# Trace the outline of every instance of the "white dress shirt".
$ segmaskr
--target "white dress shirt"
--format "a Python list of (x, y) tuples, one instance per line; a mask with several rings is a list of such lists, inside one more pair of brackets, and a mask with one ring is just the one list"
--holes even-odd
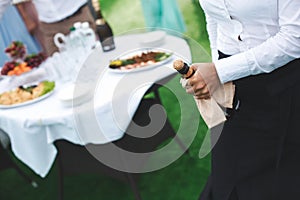
[[(199, 0), (200, 4), (205, 12), (207, 23), (207, 27), (213, 58), (219, 78), (224, 83), (251, 75), (263, 73), (268, 73), (299, 57), (300, 59), (300, 0), (254, 0), (250, 1), (230, 0)], [(220, 60), (216, 60), (216, 51), (219, 50), (226, 54), (234, 56)]]
[[(35, 5), (36, 8), (38, 13), (39, 20), (46, 23), (53, 23), (62, 20), (76, 12), (81, 6), (87, 3), (87, 0), (32, 0)], [(13, 4), (20, 3), (27, 0), (0, 0), (0, 19), (3, 14), (6, 7), (10, 3), (15, 3)]]
[(87, 0), (33, 0), (34, 3), (36, 7), (39, 17), (40, 21), (48, 23), (51, 23), (59, 21), (71, 15), (77, 11), (80, 7), (86, 3), (87, 3)]

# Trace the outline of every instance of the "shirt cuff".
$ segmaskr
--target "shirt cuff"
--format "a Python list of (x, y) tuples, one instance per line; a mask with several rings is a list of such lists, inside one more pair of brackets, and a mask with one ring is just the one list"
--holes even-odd
[(227, 58), (221, 59), (214, 62), (215, 64), (216, 70), (218, 74), (220, 80), (222, 84), (248, 76), (252, 74), (252, 70), (257, 66), (254, 55), (251, 51), (247, 51), (249, 52), (240, 53)]
[(219, 55), (218, 54), (218, 50), (215, 48), (211, 48), (211, 52), (212, 62), (214, 62), (218, 60)]

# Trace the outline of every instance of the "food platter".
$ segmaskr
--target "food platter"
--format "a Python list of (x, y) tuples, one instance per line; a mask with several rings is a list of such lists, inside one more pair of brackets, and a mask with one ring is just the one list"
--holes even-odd
[(0, 69), (0, 74), (3, 76), (18, 76), (28, 72), (35, 68), (39, 67), (39, 66), (46, 58), (46, 56), (41, 52), (37, 54), (35, 53), (28, 55), (26, 49), (26, 47), (22, 42), (18, 41), (12, 41), (12, 42), (4, 51), (10, 59), (10, 60), (5, 62), (3, 66)]
[(122, 73), (120, 74), (138, 72), (148, 70), (150, 70), (162, 65), (171, 61), (173, 53), (169, 51), (158, 49), (146, 48), (148, 49), (141, 49), (132, 51), (125, 54), (111, 61), (109, 67), (108, 66), (110, 72), (117, 73)]
[(44, 99), (48, 97), (52, 94), (53, 94), (55, 87), (55, 83), (50, 81), (44, 81), (37, 84), (26, 86), (21, 86), (12, 90), (0, 94), (0, 109), (3, 109), (14, 108), (31, 104), (35, 103)]
[[(3, 79), (9, 79), (20, 78), (25, 77), (34, 73), (38, 68), (36, 67), (37, 68), (33, 68), (25, 72), (20, 73), (22, 74), (17, 75), (13, 74), (15, 75), (4, 75), (0, 74), (0, 80)], [(1, 67), (0, 69), (2, 69)]]
[(27, 101), (26, 101), (22, 103), (15, 104), (9, 105), (1, 105), (0, 103), (0, 109), (4, 109), (15, 108), (17, 107), (29, 105), (40, 101), (47, 98), (48, 97), (53, 94), (54, 90), (52, 90), (52, 91), (45, 94), (37, 98)]

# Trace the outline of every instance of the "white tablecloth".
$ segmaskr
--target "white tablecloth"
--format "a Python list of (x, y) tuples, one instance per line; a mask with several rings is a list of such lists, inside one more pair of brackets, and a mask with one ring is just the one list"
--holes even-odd
[(150, 88), (152, 84), (172, 74), (177, 73), (172, 68), (172, 60), (180, 57), (188, 61), (192, 60), (189, 47), (185, 40), (174, 36), (168, 35), (162, 45), (156, 48), (158, 48), (174, 52), (173, 58), (163, 65), (152, 69), (133, 73), (116, 73), (108, 70), (109, 61), (127, 52), (142, 48), (139, 42), (143, 34), (126, 35), (115, 37), (116, 49), (110, 52), (103, 53), (101, 49), (97, 49), (92, 52), (84, 63), (78, 76), (78, 82), (89, 84), (92, 91), (93, 97), (88, 101), (80, 105), (73, 108), (63, 106), (58, 98), (59, 90), (67, 83), (57, 81), (54, 93), (46, 99), (30, 105), (8, 109), (0, 109), (0, 128), (4, 130), (10, 138), (13, 152), (17, 157), (34, 171), (42, 177), (45, 177), (51, 168), (56, 156), (57, 151), (53, 143), (55, 140), (64, 139), (76, 144), (84, 145), (88, 143), (98, 144), (102, 144), (122, 138), (123, 135), (146, 91)]

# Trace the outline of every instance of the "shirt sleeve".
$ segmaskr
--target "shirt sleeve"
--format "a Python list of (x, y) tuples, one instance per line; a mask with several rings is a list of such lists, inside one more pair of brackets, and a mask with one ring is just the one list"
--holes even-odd
[(6, 9), (12, 2), (11, 0), (1, 0), (0, 3), (0, 19), (1, 19)]
[(295, 59), (300, 58), (300, 1), (290, 0), (278, 0), (279, 30), (277, 34), (271, 37), (261, 44), (253, 48), (246, 51), (221, 60), (215, 61), (215, 64), (218, 75), (222, 83), (224, 83), (251, 75), (263, 73), (268, 73), (282, 66)]
[(216, 61), (218, 59), (217, 44), (217, 22), (207, 14), (205, 12), (206, 18), (206, 26), (209, 38), (210, 45), (211, 51), (212, 61)]
[(17, 4), (29, 1), (32, 1), (30, 0), (12, 0), (12, 4)]

